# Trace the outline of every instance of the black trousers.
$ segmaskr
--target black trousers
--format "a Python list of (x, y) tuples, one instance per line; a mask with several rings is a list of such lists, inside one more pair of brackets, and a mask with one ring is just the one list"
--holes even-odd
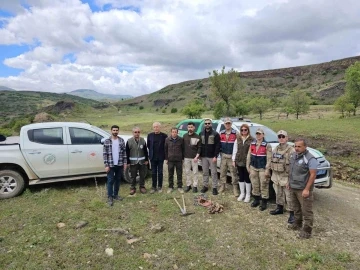
[(245, 166), (237, 166), (238, 174), (239, 178), (239, 182), (242, 182), (251, 183), (249, 176), (249, 174)]
[(177, 182), (177, 186), (178, 188), (182, 188), (183, 184), (182, 181), (183, 163), (182, 161), (168, 161), (168, 166), (169, 184), (169, 188), (174, 188), (174, 171), (176, 168)]

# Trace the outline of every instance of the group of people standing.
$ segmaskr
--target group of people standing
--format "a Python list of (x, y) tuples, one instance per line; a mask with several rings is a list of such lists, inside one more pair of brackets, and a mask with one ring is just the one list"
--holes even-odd
[[(224, 120), (225, 129), (219, 133), (212, 129), (212, 120), (207, 117), (204, 121), (204, 128), (199, 135), (195, 133), (195, 123), (189, 122), (187, 128), (188, 132), (181, 138), (178, 134), (178, 128), (172, 128), (169, 136), (161, 131), (161, 124), (157, 122), (153, 123), (153, 132), (147, 135), (147, 140), (140, 136), (140, 127), (133, 127), (133, 137), (126, 142), (118, 136), (119, 126), (111, 127), (112, 136), (104, 142), (104, 159), (105, 167), (108, 177), (107, 185), (108, 189), (108, 204), (112, 206), (114, 201), (123, 199), (118, 195), (120, 177), (126, 166), (130, 166), (131, 180), (130, 195), (134, 195), (136, 191), (136, 178), (139, 173), (139, 187), (141, 193), (146, 194), (144, 168), (150, 160), (152, 173), (152, 185), (150, 193), (163, 192), (163, 164), (166, 163), (168, 168), (168, 193), (174, 192), (174, 175), (176, 170), (176, 188), (181, 193), (192, 191), (197, 194), (199, 185), (198, 178), (198, 163), (200, 159), (203, 173), (201, 194), (209, 191), (209, 179), (211, 174), (213, 196), (226, 191), (227, 175), (229, 171), (232, 181), (233, 193), (237, 200), (250, 203), (252, 193), (254, 199), (251, 204), (253, 208), (258, 207), (262, 211), (266, 210), (269, 197), (269, 187), (271, 178), (276, 195), (276, 209), (269, 211), (271, 215), (283, 214), (285, 209), (289, 210), (288, 229), (300, 230), (299, 238), (310, 238), (313, 224), (313, 214), (312, 210), (314, 181), (316, 177), (317, 161), (306, 148), (306, 141), (302, 139), (295, 140), (295, 147), (288, 144), (288, 136), (286, 131), (281, 130), (277, 133), (279, 144), (273, 149), (265, 139), (264, 131), (260, 128), (256, 129), (255, 138), (251, 137), (249, 124), (244, 123), (240, 128), (240, 132), (235, 131), (232, 127), (232, 122), (229, 117)], [(217, 160), (221, 154), (220, 177), (219, 182), (217, 175)], [(183, 167), (185, 168), (186, 182), (187, 187), (183, 188)]]

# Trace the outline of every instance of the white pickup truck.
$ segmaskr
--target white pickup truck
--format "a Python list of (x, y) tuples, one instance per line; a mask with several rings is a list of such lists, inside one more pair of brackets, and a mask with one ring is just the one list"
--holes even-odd
[[(106, 175), (103, 160), (103, 139), (110, 137), (110, 134), (99, 128), (90, 124), (69, 122), (51, 122), (26, 125), (20, 129), (20, 137), (12, 137), (6, 138), (1, 135), (0, 142), (0, 199), (10, 198), (21, 194), (28, 185), (88, 178), (93, 177), (105, 177)], [(124, 173), (124, 179), (129, 182), (129, 173), (128, 170)], [(125, 135), (119, 135), (126, 141), (131, 136)]]

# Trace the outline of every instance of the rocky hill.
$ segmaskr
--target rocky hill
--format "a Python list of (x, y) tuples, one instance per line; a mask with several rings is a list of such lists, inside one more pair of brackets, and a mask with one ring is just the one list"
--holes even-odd
[[(246, 93), (280, 97), (286, 95), (293, 89), (300, 89), (306, 91), (313, 99), (317, 104), (332, 104), (336, 98), (343, 94), (345, 89), (345, 83), (344, 78), (345, 70), (352, 64), (360, 60), (360, 56), (347, 58), (318, 64), (270, 70), (242, 72), (238, 73)], [(203, 79), (187, 81), (167, 86), (160, 90), (150, 94), (141, 96), (117, 103), (117, 106), (142, 106), (145, 108), (157, 109), (162, 108), (181, 108), (186, 104), (192, 100), (197, 99), (203, 100), (206, 104), (211, 106), (213, 103), (210, 93), (210, 82), (208, 78)]]

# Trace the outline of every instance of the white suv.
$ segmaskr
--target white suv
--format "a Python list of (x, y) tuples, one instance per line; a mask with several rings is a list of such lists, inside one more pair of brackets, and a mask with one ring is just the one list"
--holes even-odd
[[(310, 153), (318, 160), (319, 164), (317, 171), (317, 176), (315, 182), (315, 187), (320, 188), (331, 188), (332, 184), (332, 175), (330, 163), (331, 162), (327, 161), (323, 154), (319, 151), (310, 147), (307, 147)], [(250, 134), (255, 138), (256, 129), (260, 128), (264, 130), (265, 135), (265, 139), (274, 149), (278, 145), (278, 141), (277, 134), (271, 129), (263, 125), (246, 121), (233, 121), (233, 128), (239, 131), (242, 124), (247, 124), (250, 128)], [(294, 143), (289, 142), (290, 145)]]

